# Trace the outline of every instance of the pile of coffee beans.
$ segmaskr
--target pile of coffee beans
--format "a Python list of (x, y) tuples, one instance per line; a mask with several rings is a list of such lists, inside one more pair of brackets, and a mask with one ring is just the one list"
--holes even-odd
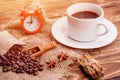
[(38, 71), (42, 71), (43, 69), (43, 67), (40, 63), (40, 59), (38, 58), (30, 57), (31, 53), (26, 51), (22, 51), (23, 48), (22, 45), (16, 45), (18, 44), (14, 45), (13, 47), (8, 50), (8, 52), (3, 55), (0, 55), (0, 66), (4, 67), (3, 68), (3, 72), (7, 72), (10, 71), (18, 73), (25, 73), (25, 72), (29, 74), (38, 75)]

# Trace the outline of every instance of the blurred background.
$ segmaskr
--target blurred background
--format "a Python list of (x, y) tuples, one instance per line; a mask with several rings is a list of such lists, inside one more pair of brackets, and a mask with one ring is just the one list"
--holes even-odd
[[(66, 10), (69, 5), (74, 3), (83, 2), (91, 2), (99, 5), (104, 9), (105, 13), (105, 17), (109, 19), (109, 20), (113, 20), (114, 17), (114, 22), (115, 22), (117, 21), (115, 20), (120, 21), (120, 0), (0, 0), (0, 24), (6, 23), (7, 22), (11, 20), (18, 19), (19, 19), (20, 15), (19, 17), (20, 11), (25, 5), (30, 4), (34, 2), (38, 4), (42, 7), (46, 14), (46, 15), (49, 19), (58, 18), (62, 16), (65, 16), (66, 14)], [(114, 15), (116, 16), (113, 16)]]

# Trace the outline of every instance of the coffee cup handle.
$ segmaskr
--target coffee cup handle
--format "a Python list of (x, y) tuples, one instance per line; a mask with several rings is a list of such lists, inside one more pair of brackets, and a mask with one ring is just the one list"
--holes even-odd
[(104, 27), (105, 29), (105, 31), (104, 32), (97, 35), (98, 36), (102, 36), (108, 33), (109, 31), (109, 30), (106, 25), (105, 25), (101, 23), (102, 24), (98, 24), (98, 27)]

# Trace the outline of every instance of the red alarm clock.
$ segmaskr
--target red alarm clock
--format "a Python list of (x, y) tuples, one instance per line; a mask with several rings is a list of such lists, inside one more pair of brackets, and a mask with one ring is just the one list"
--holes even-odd
[[(24, 7), (24, 10), (22, 10), (20, 15), (21, 15), (21, 25), (24, 32), (28, 33), (28, 34), (34, 34), (34, 33), (37, 33), (40, 32), (41, 29), (42, 27), (43, 21), (42, 21), (42, 12), (41, 9), (36, 6), (37, 7), (31, 10), (30, 9), (28, 9), (28, 7), (31, 7), (31, 5), (30, 6), (26, 6)], [(34, 6), (32, 5), (32, 6)]]

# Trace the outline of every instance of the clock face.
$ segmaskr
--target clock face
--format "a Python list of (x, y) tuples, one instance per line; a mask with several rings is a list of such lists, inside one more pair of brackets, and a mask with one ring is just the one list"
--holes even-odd
[(37, 31), (35, 30), (39, 29), (40, 25), (40, 23), (39, 19), (35, 16), (31, 16), (27, 17), (24, 21), (24, 26), (26, 30), (31, 31)]

